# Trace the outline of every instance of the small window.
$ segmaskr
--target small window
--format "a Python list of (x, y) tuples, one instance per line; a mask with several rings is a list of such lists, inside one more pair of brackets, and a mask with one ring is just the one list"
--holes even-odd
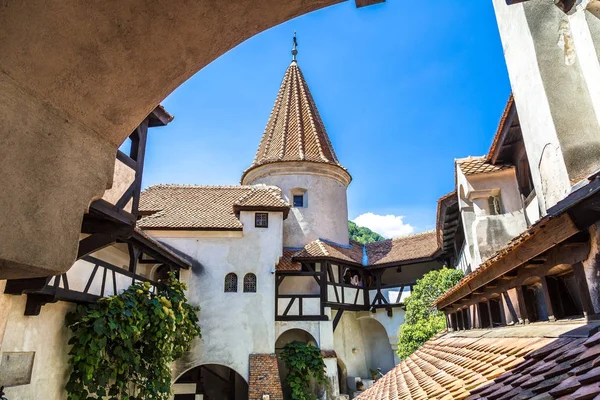
[(488, 199), (488, 203), (489, 215), (499, 215), (503, 213), (501, 204), (499, 196), (489, 196)]
[[(168, 281), (170, 272), (172, 272), (171, 268), (167, 265), (163, 264), (163, 265), (159, 266), (156, 271), (154, 275), (154, 280), (158, 282), (163, 281)], [(178, 271), (175, 272), (175, 276), (178, 280)]]
[(297, 208), (302, 207), (304, 207), (304, 196), (302, 195), (294, 195), (293, 198), (293, 206)]
[(264, 228), (268, 228), (268, 213), (256, 213), (255, 216), (255, 227)]
[(246, 293), (254, 293), (258, 290), (256, 290), (257, 284), (257, 280), (256, 275), (252, 273), (249, 273), (245, 275), (244, 280), (243, 291)]
[(237, 292), (238, 280), (237, 275), (234, 273), (228, 273), (225, 278), (224, 291), (227, 292)]

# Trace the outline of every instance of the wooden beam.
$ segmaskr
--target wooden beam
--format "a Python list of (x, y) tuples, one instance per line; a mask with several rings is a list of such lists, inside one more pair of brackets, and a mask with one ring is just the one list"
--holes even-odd
[(440, 309), (455, 302), (466, 295), (522, 265), (527, 263), (534, 258), (547, 251), (553, 247), (579, 232), (579, 230), (572, 221), (568, 214), (565, 213), (558, 217), (547, 221), (544, 226), (541, 226), (528, 237), (508, 251), (504, 256), (485, 268), (480, 273), (476, 274), (456, 291), (437, 305), (438, 309)]
[(338, 324), (341, 319), (342, 315), (344, 311), (343, 309), (338, 309), (334, 318), (333, 323), (333, 332), (335, 332), (335, 330)]
[(116, 242), (117, 238), (115, 235), (105, 234), (101, 234), (97, 233), (99, 234), (94, 234), (80, 241), (79, 244), (77, 259), (78, 260), (86, 256), (109, 246)]
[(546, 309), (548, 315), (548, 319), (550, 322), (554, 322), (556, 320), (555, 315), (554, 308), (553, 310), (552, 300), (550, 296), (548, 284), (548, 278), (547, 276), (543, 276), (539, 279), (541, 279), (542, 287), (544, 298)]

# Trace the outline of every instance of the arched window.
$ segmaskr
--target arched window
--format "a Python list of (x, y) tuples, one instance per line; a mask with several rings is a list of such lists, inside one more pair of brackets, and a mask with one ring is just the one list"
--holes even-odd
[[(169, 274), (171, 271), (171, 267), (165, 264), (163, 264), (156, 269), (154, 276), (154, 280), (158, 282), (161, 281), (165, 281), (169, 279)], [(178, 272), (174, 273), (178, 279)]]
[(224, 292), (237, 292), (238, 283), (238, 279), (236, 274), (234, 273), (230, 273), (226, 275), (224, 285)]
[(244, 280), (243, 291), (247, 293), (253, 293), (257, 291), (256, 289), (257, 285), (257, 280), (256, 275), (252, 273), (249, 273), (245, 275)]

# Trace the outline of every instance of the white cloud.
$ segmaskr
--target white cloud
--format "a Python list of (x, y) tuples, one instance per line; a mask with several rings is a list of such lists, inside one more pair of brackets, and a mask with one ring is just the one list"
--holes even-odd
[(358, 217), (353, 220), (358, 226), (366, 227), (377, 233), (378, 233), (387, 238), (392, 238), (409, 235), (414, 232), (415, 228), (409, 224), (403, 222), (404, 216), (386, 215), (379, 215), (369, 212), (358, 216)]

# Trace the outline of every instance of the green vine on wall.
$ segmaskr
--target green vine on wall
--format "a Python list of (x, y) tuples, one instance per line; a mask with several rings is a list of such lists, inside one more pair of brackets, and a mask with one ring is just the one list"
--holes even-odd
[(156, 293), (152, 293), (150, 282), (137, 282), (121, 294), (100, 300), (93, 304), (78, 306), (75, 312), (67, 314), (66, 325), (74, 333), (69, 342), (71, 346), (69, 362), (73, 369), (66, 387), (69, 400), (89, 400), (93, 399), (126, 400), (168, 399), (171, 385), (171, 373), (169, 364), (189, 350), (192, 339), (201, 335), (197, 314), (200, 309), (188, 303), (184, 293), (186, 286), (171, 274), (168, 280), (160, 283), (156, 289)]
[(317, 347), (297, 341), (294, 341), (284, 346), (280, 356), (289, 371), (286, 381), (290, 387), (292, 392), (291, 396), (293, 400), (313, 400), (317, 398), (309, 392), (310, 381), (312, 376), (318, 383), (325, 384), (327, 383), (325, 371), (325, 366), (321, 352)]

